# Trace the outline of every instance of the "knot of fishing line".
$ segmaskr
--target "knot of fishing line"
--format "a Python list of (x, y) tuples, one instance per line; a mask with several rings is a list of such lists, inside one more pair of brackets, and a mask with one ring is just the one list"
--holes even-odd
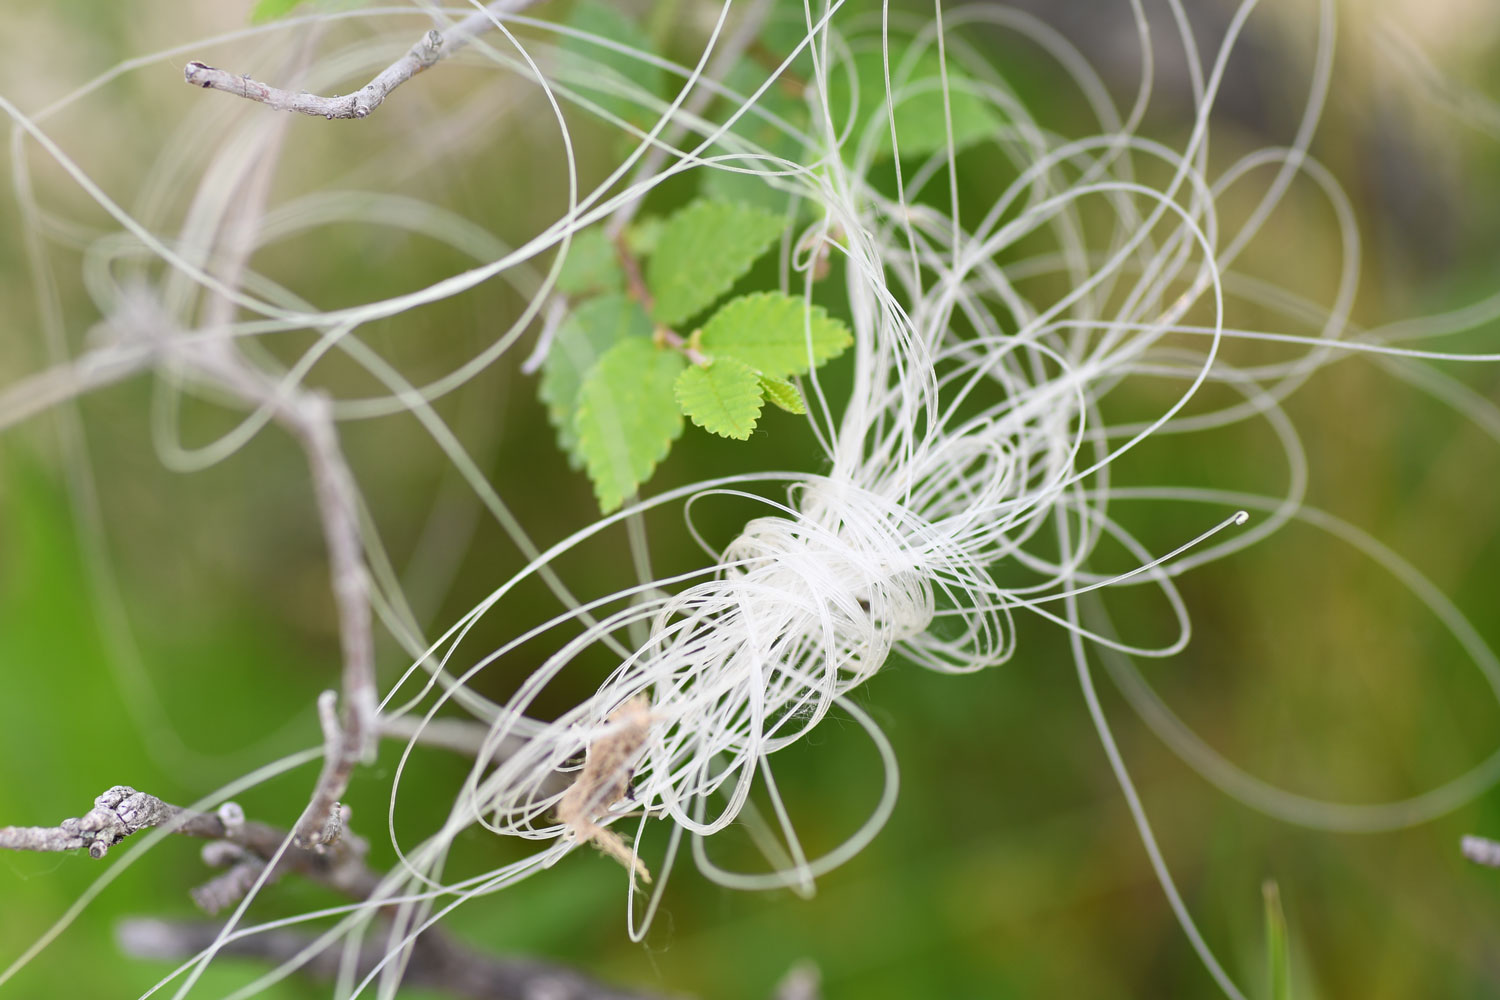
[(866, 673), (877, 669), (895, 643), (920, 635), (933, 622), (933, 594), (915, 556), (889, 518), (846, 520), (831, 528), (814, 520), (767, 517), (752, 520), (725, 553), (728, 580), (740, 582), (740, 604), (778, 606), (776, 617), (816, 642), (820, 636), (849, 656), (844, 668)]

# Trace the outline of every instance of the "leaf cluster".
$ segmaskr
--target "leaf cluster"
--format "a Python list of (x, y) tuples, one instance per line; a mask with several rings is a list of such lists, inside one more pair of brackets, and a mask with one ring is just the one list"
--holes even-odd
[[(756, 427), (766, 401), (796, 414), (807, 410), (792, 377), (804, 375), (843, 352), (853, 342), (847, 327), (819, 307), (778, 291), (759, 291), (722, 300), (779, 238), (787, 226), (785, 217), (748, 204), (699, 198), (661, 222), (647, 220), (615, 245), (597, 230), (579, 234), (558, 277), (559, 290), (585, 298), (558, 329), (544, 365), (539, 391), (564, 453), (590, 477), (602, 511), (615, 510), (651, 476), (689, 420), (713, 434), (745, 441)], [(648, 253), (643, 272), (635, 263), (638, 249)], [(707, 316), (700, 327), (683, 324)], [(676, 330), (692, 329), (686, 338)]]

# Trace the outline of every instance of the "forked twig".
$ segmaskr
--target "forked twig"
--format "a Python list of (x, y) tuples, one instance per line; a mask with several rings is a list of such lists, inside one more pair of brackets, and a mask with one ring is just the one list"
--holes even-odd
[(124, 345), (143, 344), (164, 354), (181, 372), (265, 410), (302, 448), (313, 482), (313, 492), (328, 555), (330, 578), (338, 619), (342, 658), (343, 722), (336, 711), (339, 693), (327, 691), (317, 701), (325, 748), (324, 765), (309, 805), (295, 827), (299, 846), (316, 848), (337, 838), (337, 825), (331, 822), (355, 765), (373, 751), (378, 735), (377, 690), (368, 580), (358, 522), (358, 490), (340, 445), (331, 403), (322, 393), (280, 384), (245, 360), (231, 339), (185, 337), (153, 297), (143, 292), (125, 297), (110, 326)]
[[(363, 862), (368, 846), (359, 838), (347, 836), (323, 851), (286, 844), (288, 832), (266, 824), (246, 820), (240, 807), (230, 801), (211, 813), (196, 812), (172, 805), (154, 796), (124, 785), (114, 786), (96, 798), (94, 808), (81, 817), (65, 819), (55, 827), (0, 827), (0, 849), (54, 853), (85, 849), (95, 859), (103, 859), (110, 849), (141, 830), (168, 826), (169, 832), (231, 846), (233, 851), (220, 847), (205, 853), (205, 861), (218, 868), (253, 861), (262, 868), (280, 853), (277, 870), (291, 871), (345, 895), (363, 900), (372, 892), (379, 881)], [(239, 899), (225, 900), (225, 876), (221, 876), (202, 889), (200, 904), (212, 911)]]
[[(266, 882), (292, 872), (359, 902), (373, 898), (381, 880), (366, 864), (367, 842), (347, 832), (323, 850), (288, 844), (290, 832), (246, 819), (240, 807), (230, 801), (211, 814), (187, 810), (126, 786), (115, 786), (96, 798), (94, 808), (81, 817), (67, 819), (54, 827), (0, 827), (0, 848), (45, 852), (86, 849), (96, 860), (131, 835), (155, 827), (171, 827), (170, 832), (210, 841), (202, 850), (205, 863), (228, 870), (191, 892), (196, 903), (210, 914), (237, 904), (276, 860)], [(653, 1000), (651, 995), (613, 988), (573, 969), (545, 961), (484, 955), (434, 927), (418, 936), (402, 974), (403, 986), (428, 988), (471, 1000), (523, 1000), (537, 996), (562, 1000)], [(301, 973), (316, 979), (333, 979), (343, 958), (341, 945), (331, 944), (319, 951), (308, 950), (318, 937), (291, 931), (268, 931), (220, 942), (220, 926), (208, 922), (135, 919), (122, 922), (117, 933), (124, 951), (142, 958), (181, 960), (215, 947), (222, 954), (258, 958), (280, 964), (295, 963)], [(363, 975), (386, 959), (386, 942), (373, 939), (361, 948), (357, 968)], [(340, 824), (346, 820), (346, 810), (340, 810)]]
[(399, 59), (383, 70), (362, 88), (348, 95), (329, 97), (285, 90), (194, 60), (185, 65), (184, 76), (187, 83), (206, 89), (213, 89), (267, 105), (273, 109), (332, 119), (361, 119), (367, 117), (398, 87), (414, 76), (462, 48), (478, 35), (494, 26), (495, 19), (524, 9), (538, 0), (497, 0), (444, 30), (429, 30)]

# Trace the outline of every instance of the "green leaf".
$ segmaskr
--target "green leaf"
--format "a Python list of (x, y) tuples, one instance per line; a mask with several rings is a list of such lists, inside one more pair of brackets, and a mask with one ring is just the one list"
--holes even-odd
[(686, 363), (679, 353), (657, 348), (648, 338), (628, 337), (607, 350), (586, 376), (578, 393), (574, 426), (578, 447), (603, 512), (613, 511), (649, 477), (683, 430), (683, 418), (674, 398), (674, 382)]
[(796, 386), (787, 379), (760, 374), (758, 378), (766, 399), (781, 409), (794, 414), (803, 414), (807, 412), (805, 402)]
[[(775, 55), (777, 64), (800, 45), (800, 51), (787, 71), (797, 79), (812, 79), (816, 70), (811, 55), (815, 44), (802, 45), (808, 33), (807, 18), (801, 0), (781, 0), (774, 4), (762, 27), (759, 40), (767, 52)], [(818, 21), (821, 15), (820, 8), (814, 7), (813, 23)]]
[(683, 412), (697, 425), (714, 434), (739, 440), (746, 440), (756, 425), (763, 406), (762, 387), (757, 373), (743, 362), (730, 356), (714, 359), (707, 367), (691, 365), (677, 377), (674, 388), (675, 397)]
[[(947, 147), (947, 136), (942, 89), (941, 65), (935, 48), (927, 48), (904, 73), (899, 70), (903, 61), (898, 53), (891, 53), (891, 81), (897, 137), (902, 157), (924, 157)], [(854, 54), (852, 61), (859, 88), (855, 122), (856, 136), (868, 129), (874, 129), (876, 150), (886, 157), (891, 153), (890, 126), (886, 110), (885, 70), (880, 50), (865, 50)], [(952, 59), (948, 61), (949, 103), (955, 149), (961, 149), (995, 135), (1004, 123), (993, 107), (963, 85), (971, 80)], [(851, 96), (848, 73), (840, 67), (829, 75), (829, 106), (836, 124), (842, 125), (850, 110)]]
[[(734, 132), (737, 143), (723, 142), (724, 147), (733, 151), (775, 156), (796, 163), (802, 163), (802, 142), (783, 127), (768, 120), (764, 115), (773, 115), (792, 127), (807, 131), (809, 113), (806, 103), (788, 93), (783, 79), (768, 87), (751, 107), (746, 108)], [(791, 196), (755, 174), (716, 167), (702, 172), (701, 194), (715, 200), (735, 202), (762, 207), (779, 214), (785, 214)], [(746, 98), (761, 86), (768, 75), (767, 69), (748, 59), (735, 65), (725, 77), (725, 85)], [(761, 171), (783, 170), (770, 159), (748, 158), (728, 165)], [(740, 97), (734, 97), (726, 110), (737, 111), (741, 108)]]
[(549, 419), (556, 430), (560, 449), (565, 452), (574, 468), (582, 468), (584, 464), (574, 429), (575, 410), (580, 387), (601, 356), (615, 344), (629, 337), (649, 341), (653, 328), (639, 304), (621, 295), (607, 295), (582, 303), (560, 326), (545, 360), (538, 389), (541, 400), (546, 404)]
[[(743, 172), (716, 167), (701, 172), (701, 191), (704, 196), (719, 201), (730, 201), (762, 208), (779, 213), (784, 212), (790, 201), (789, 195), (773, 186), (764, 178)], [(735, 165), (758, 170), (771, 170), (776, 168), (769, 161), (758, 159), (748, 159)]]
[(1291, 994), (1287, 930), (1279, 894), (1279, 889), (1275, 881), (1267, 880), (1263, 886), (1265, 908), (1270, 1000), (1290, 1000)]
[(285, 16), (301, 4), (304, 0), (258, 0), (250, 14), (250, 24), (261, 24)]
[[(629, 95), (642, 92), (659, 97), (664, 89), (664, 77), (661, 68), (638, 57), (582, 38), (567, 36), (562, 42), (561, 67), (575, 80), (588, 81), (576, 84), (578, 89), (605, 110), (632, 124), (645, 125), (656, 120), (656, 114), (643, 106), (640, 99)], [(622, 12), (617, 4), (591, 0), (578, 0), (566, 21), (569, 27), (593, 37), (620, 44), (644, 53), (654, 51), (651, 43), (640, 27)]]
[(845, 324), (829, 317), (822, 307), (807, 305), (803, 300), (777, 292), (764, 292), (732, 299), (716, 312), (702, 330), (701, 348), (712, 357), (728, 355), (739, 359), (760, 373), (780, 378), (803, 374), (842, 353), (853, 341)]
[(752, 206), (698, 199), (672, 215), (665, 223), (655, 251), (648, 262), (646, 281), (654, 301), (653, 317), (661, 324), (674, 326), (697, 315), (728, 291), (769, 248), (785, 227), (785, 218)]
[(641, 218), (627, 227), (625, 234), (626, 246), (630, 253), (638, 257), (645, 257), (654, 252), (659, 242), (664, 223), (660, 217), (652, 215)]
[(623, 274), (616, 252), (602, 228), (595, 227), (577, 234), (571, 243), (567, 257), (557, 279), (557, 289), (566, 294), (575, 295), (601, 291), (615, 291), (623, 286)]

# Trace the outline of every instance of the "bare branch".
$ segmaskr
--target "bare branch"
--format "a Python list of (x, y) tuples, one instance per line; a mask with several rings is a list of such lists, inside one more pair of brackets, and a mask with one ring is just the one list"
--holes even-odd
[[(357, 489), (340, 446), (330, 403), (321, 395), (303, 392), (277, 408), (278, 419), (301, 442), (310, 470), (329, 559), (331, 583), (337, 609), (343, 658), (342, 681), (344, 716), (341, 726), (335, 712), (337, 693), (325, 692), (318, 701), (325, 743), (324, 764), (311, 800), (296, 827), (298, 846), (318, 848), (338, 839), (339, 802), (356, 764), (373, 752), (377, 734), (377, 695), (371, 614), (366, 592), (367, 580), (358, 523)], [(256, 402), (277, 404), (274, 387), (263, 387), (246, 391)]]
[[(468, 1000), (659, 1000), (659, 996), (615, 989), (563, 966), (528, 959), (488, 957), (429, 932), (419, 939), (401, 980), (404, 987), (430, 989)], [(135, 919), (121, 922), (116, 934), (123, 951), (140, 958), (175, 961), (185, 960), (216, 944), (219, 928), (209, 923)], [(336, 943), (306, 962), (299, 957), (316, 940), (314, 935), (294, 931), (276, 930), (238, 938), (218, 946), (218, 954), (260, 959), (271, 963), (300, 962), (300, 971), (314, 979), (333, 980), (338, 973), (343, 950)], [(363, 978), (387, 955), (384, 941), (369, 941), (362, 946), (355, 975)]]
[(373, 749), (376, 736), (377, 697), (371, 620), (354, 481), (338, 442), (331, 407), (325, 397), (302, 393), (294, 405), (283, 407), (278, 418), (302, 443), (312, 477), (330, 563), (330, 575), (338, 613), (343, 659), (342, 687), (345, 700), (342, 728), (332, 716), (335, 694), (325, 692), (319, 704), (326, 745), (324, 765), (314, 795), (296, 829), (300, 844), (313, 847), (328, 842), (327, 820), (333, 814), (357, 762)]
[(295, 827), (298, 846), (317, 849), (334, 842), (339, 834), (339, 803), (356, 765), (373, 751), (377, 735), (377, 694), (371, 614), (367, 596), (367, 578), (358, 523), (357, 488), (338, 441), (331, 405), (325, 396), (300, 390), (289, 400), (240, 361), (237, 354), (204, 362), (204, 370), (257, 405), (270, 405), (278, 421), (301, 443), (313, 481), (315, 497), (329, 559), (329, 570), (338, 618), (343, 661), (341, 683), (344, 700), (342, 725), (336, 713), (338, 694), (329, 690), (319, 697), (318, 708), (325, 744), (324, 762), (310, 802)]
[(1500, 868), (1500, 842), (1477, 836), (1470, 835), (1462, 838), (1461, 849), (1465, 858), (1474, 863), (1490, 867)]
[(65, 819), (57, 827), (0, 827), (0, 848), (25, 851), (56, 852), (87, 849), (91, 857), (101, 860), (109, 849), (137, 831), (169, 823), (182, 812), (159, 799), (126, 786), (114, 786), (96, 798), (94, 808), (81, 817)]
[(153, 360), (149, 350), (136, 346), (126, 346), (94, 350), (71, 362), (36, 373), (0, 388), (0, 429), (9, 428), (62, 403), (124, 380), (146, 369)]
[[(373, 758), (377, 735), (377, 702), (373, 638), (355, 481), (339, 443), (332, 407), (325, 395), (299, 388), (284, 389), (247, 361), (232, 338), (226, 337), (182, 353), (193, 372), (270, 413), (299, 441), (307, 461), (329, 561), (330, 581), (337, 611), (342, 659), (343, 722), (337, 716), (338, 692), (325, 692), (317, 702), (325, 749), (323, 766), (310, 800), (295, 828), (298, 846), (318, 849), (337, 840), (341, 827), (339, 800), (358, 762)], [(237, 199), (220, 231), (221, 255), (220, 277), (226, 288), (238, 288), (255, 245), (286, 125), (285, 119), (260, 135), (262, 148), (248, 171), (235, 173)], [(209, 331), (227, 330), (237, 308), (230, 296), (214, 295), (204, 320)], [(165, 318), (152, 301), (135, 306), (145, 314), (138, 336), (152, 337), (151, 328), (165, 324)], [(316, 28), (301, 39), (301, 52), (293, 62), (299, 73), (305, 67), (320, 31)], [(430, 31), (427, 41), (441, 37)]]
[[(227, 802), (212, 814), (186, 810), (127, 786), (115, 786), (95, 799), (95, 808), (82, 817), (67, 819), (55, 827), (0, 827), (0, 849), (52, 852), (86, 849), (94, 859), (104, 858), (109, 849), (133, 834), (152, 827), (170, 827), (170, 832), (216, 842), (205, 847), (205, 861), (214, 867), (233, 867), (238, 864), (258, 864), (261, 869), (281, 852), (274, 875), (289, 870), (355, 899), (369, 898), (379, 880), (363, 862), (369, 846), (361, 839), (347, 834), (320, 850), (290, 845), (283, 851), (289, 832), (259, 822), (247, 822), (239, 806)], [(255, 879), (243, 883), (243, 872), (230, 879), (227, 872), (194, 893), (207, 910), (237, 902)], [(243, 884), (240, 895), (230, 899), (232, 886)], [(341, 809), (340, 826), (346, 819)]]
[(113, 320), (115, 332), (124, 343), (142, 342), (170, 350), (170, 359), (206, 383), (266, 410), (300, 443), (308, 465), (328, 556), (332, 589), (338, 615), (342, 660), (343, 725), (334, 714), (338, 695), (327, 691), (318, 701), (325, 742), (325, 763), (310, 801), (296, 827), (299, 846), (317, 848), (337, 837), (337, 806), (355, 766), (373, 751), (377, 736), (377, 702), (373, 638), (355, 480), (339, 444), (331, 403), (323, 394), (280, 384), (246, 361), (231, 339), (181, 337), (170, 319), (148, 293), (130, 296)]
[[(286, 872), (296, 873), (358, 902), (372, 898), (381, 880), (365, 863), (367, 843), (347, 831), (323, 850), (289, 845), (290, 832), (246, 819), (238, 804), (225, 803), (213, 814), (186, 810), (126, 786), (114, 786), (95, 800), (95, 807), (82, 817), (66, 819), (56, 827), (0, 827), (0, 849), (51, 852), (87, 849), (93, 858), (103, 858), (109, 849), (134, 833), (153, 827), (170, 827), (173, 833), (209, 840), (202, 852), (206, 865), (227, 870), (191, 893), (199, 906), (212, 914), (238, 903), (264, 874), (268, 883)], [(544, 962), (485, 956), (431, 927), (417, 939), (401, 981), (408, 987), (425, 987), (476, 1000), (526, 1000), (542, 996), (553, 1000), (655, 1000), (650, 995), (608, 987), (572, 969)], [(139, 957), (181, 959), (219, 944), (217, 925), (195, 922), (176, 923), (143, 919), (128, 921), (118, 929), (123, 949)], [(337, 943), (305, 962), (299, 958), (314, 938), (291, 932), (269, 932), (232, 940), (218, 948), (221, 954), (265, 959), (279, 964), (298, 960), (304, 973), (320, 979), (332, 979), (338, 971), (342, 948)], [(372, 940), (359, 955), (359, 975), (364, 975), (386, 956), (385, 944)], [(266, 866), (280, 853), (276, 868), (266, 874)], [(340, 810), (340, 824), (347, 822), (347, 810)]]
[(467, 45), (473, 38), (493, 27), (495, 19), (524, 9), (538, 0), (497, 0), (443, 31), (429, 30), (402, 57), (382, 71), (361, 89), (349, 95), (330, 97), (288, 91), (196, 61), (189, 62), (184, 69), (185, 82), (202, 88), (218, 90), (267, 105), (273, 109), (332, 119), (362, 119), (368, 116), (398, 87), (414, 76)]
[[(234, 906), (248, 894), (265, 871), (266, 863), (252, 852), (228, 841), (214, 841), (204, 846), (202, 853), (203, 862), (211, 867), (228, 868), (225, 873), (190, 891), (193, 900), (205, 913), (214, 914)], [(276, 879), (274, 872), (266, 878), (265, 885)]]

